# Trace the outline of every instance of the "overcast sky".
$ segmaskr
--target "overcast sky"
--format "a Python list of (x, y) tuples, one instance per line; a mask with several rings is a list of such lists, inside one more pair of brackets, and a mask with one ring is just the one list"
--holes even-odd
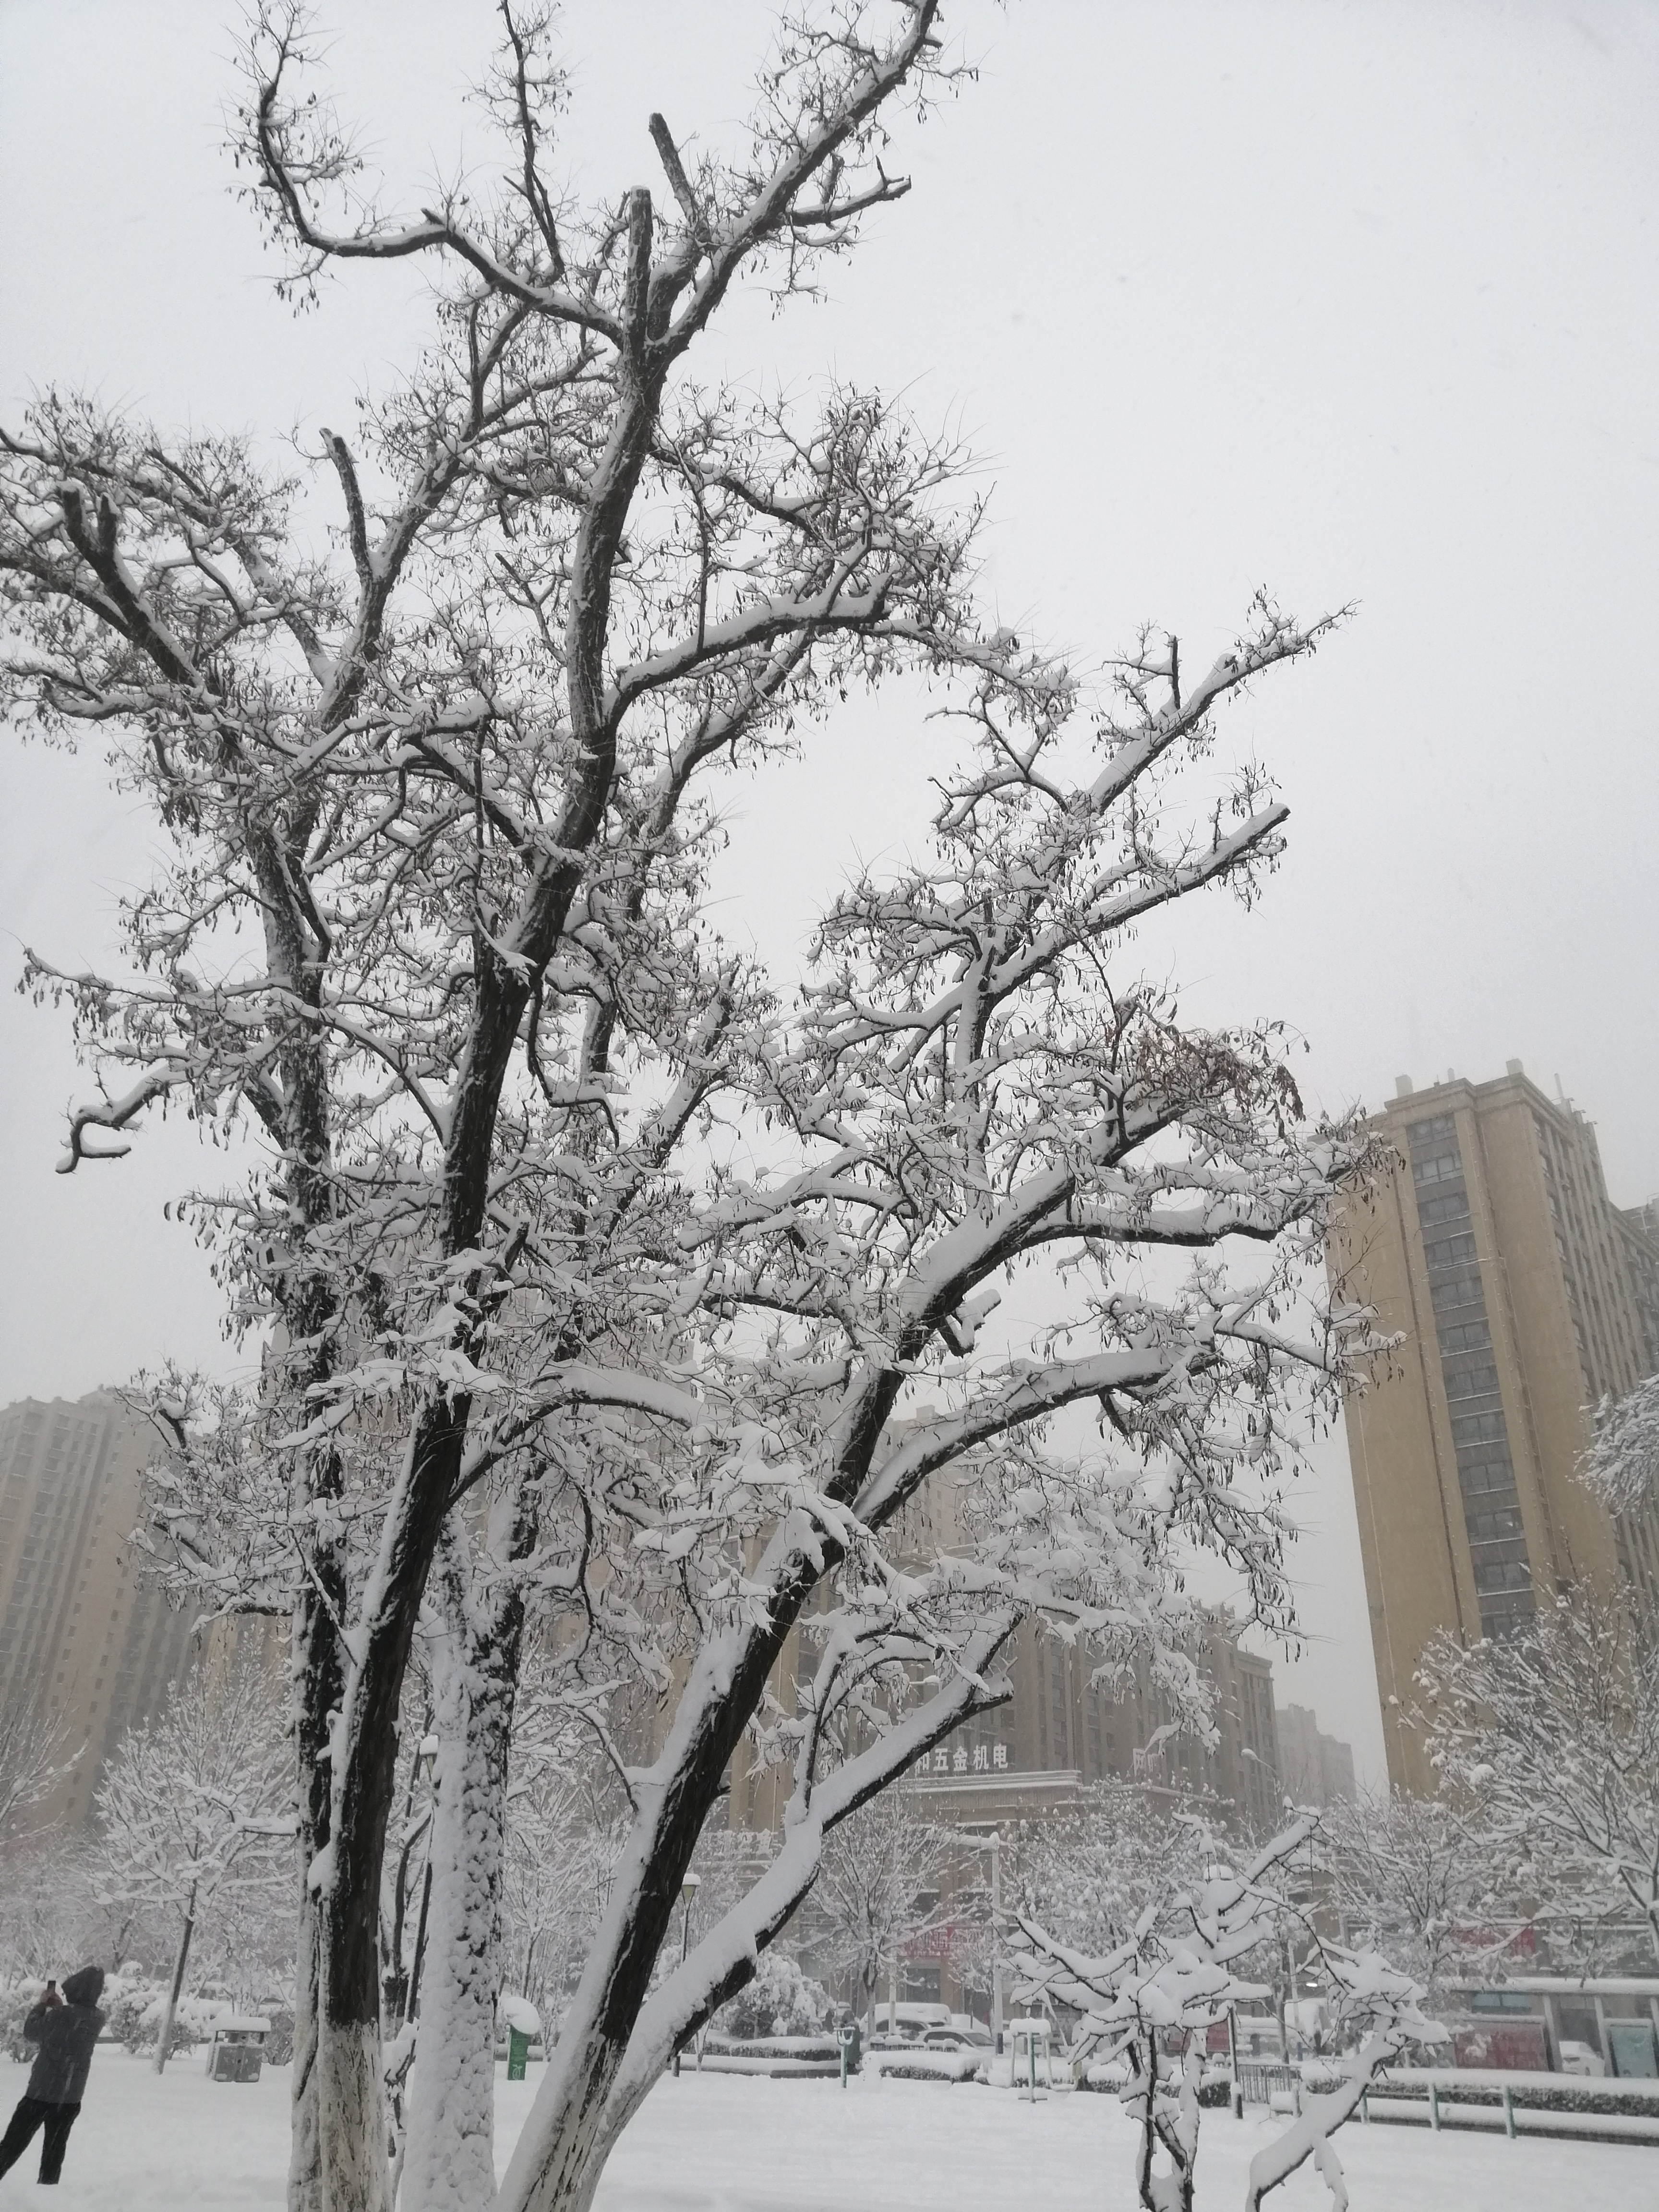
[[(1595, 1120), (1616, 1203), (1659, 1191), (1653, 623), (1659, 599), (1659, 11), (1646, 4), (1162, 4), (968, 0), (946, 20), (981, 66), (979, 82), (896, 143), (889, 162), (916, 180), (812, 307), (738, 301), (702, 372), (798, 384), (830, 367), (967, 432), (994, 496), (989, 583), (1002, 617), (1096, 663), (1150, 619), (1179, 632), (1187, 666), (1228, 642), (1258, 584), (1304, 617), (1353, 600), (1357, 616), (1316, 661), (1261, 688), (1244, 708), (1246, 732), (1292, 805), (1291, 855), (1253, 915), (1218, 902), (1141, 945), (1193, 1018), (1282, 1018), (1306, 1039), (1310, 1102), (1377, 1101), (1398, 1074), (1493, 1076), (1512, 1055)], [(163, 424), (313, 434), (407, 362), (425, 316), (414, 264), (359, 270), (303, 319), (283, 310), (222, 144), (237, 18), (230, 0), (0, 0), (0, 404), (13, 421), (34, 387), (82, 384)], [(123, 1164), (56, 1177), (62, 1110), (78, 1083), (62, 1018), (0, 1000), (0, 1127), (7, 1176), (0, 1398), (81, 1393), (167, 1356), (228, 1367), (205, 1261), (161, 1209), (185, 1184), (223, 1172), (180, 1122), (147, 1132)], [(890, 850), (922, 821), (933, 732), (917, 719), (854, 714), (741, 805), (723, 890), (726, 926), (787, 962), (854, 856)], [(719, 144), (744, 112), (771, 11), (757, 0), (566, 0), (563, 37), (577, 83), (564, 160), (591, 195), (659, 181), (646, 116)], [(15, 976), (25, 942), (64, 965), (109, 957), (112, 899), (147, 873), (148, 826), (103, 787), (100, 762), (0, 746), (0, 966)], [(386, 166), (392, 207), (488, 153), (481, 118), (461, 103), (492, 37), (486, 0), (335, 0), (335, 81)], [(1300, 1558), (1311, 1656), (1281, 1684), (1381, 1765), (1346, 1452), (1337, 1440), (1305, 1495)]]

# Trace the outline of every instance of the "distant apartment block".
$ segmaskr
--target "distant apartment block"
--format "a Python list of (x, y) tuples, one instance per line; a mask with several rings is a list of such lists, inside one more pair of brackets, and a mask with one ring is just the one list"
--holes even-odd
[(1279, 1757), (1279, 1773), (1285, 1793), (1296, 1805), (1321, 1807), (1356, 1796), (1356, 1783), (1352, 1749), (1348, 1744), (1321, 1731), (1313, 1711), (1297, 1705), (1279, 1708), (1275, 1716)]
[(0, 1696), (33, 1702), (65, 1720), (67, 1745), (81, 1753), (44, 1813), (77, 1822), (86, 1819), (106, 1758), (127, 1725), (153, 1717), (190, 1662), (192, 1614), (172, 1608), (158, 1584), (140, 1574), (127, 1539), (139, 1516), (141, 1474), (148, 1443), (139, 1425), (113, 1397), (98, 1394), (76, 1402), (25, 1401), (0, 1411)]
[(1659, 1606), (1659, 1533), (1651, 1516), (1612, 1518), (1575, 1477), (1594, 1406), (1659, 1369), (1659, 1238), (1652, 1207), (1621, 1211), (1608, 1200), (1593, 1125), (1571, 1104), (1548, 1097), (1513, 1060), (1503, 1078), (1482, 1084), (1454, 1078), (1420, 1091), (1401, 1077), (1395, 1097), (1374, 1119), (1399, 1155), (1395, 1175), (1375, 1204), (1351, 1206), (1333, 1225), (1329, 1263), (1350, 1297), (1375, 1307), (1380, 1328), (1404, 1339), (1369, 1391), (1348, 1401), (1346, 1424), (1389, 1775), (1399, 1787), (1428, 1787), (1420, 1743), (1406, 1723), (1419, 1653), (1436, 1632), (1448, 1628), (1467, 1640), (1513, 1634), (1544, 1604), (1579, 1580), (1629, 1589), (1644, 1607)]
[[(915, 1784), (960, 1801), (951, 1817), (961, 1826), (1074, 1809), (1080, 1791), (1102, 1781), (1139, 1782), (1163, 1790), (1214, 1797), (1249, 1829), (1264, 1829), (1274, 1822), (1282, 1798), (1271, 1661), (1241, 1647), (1237, 1624), (1224, 1612), (1207, 1615), (1192, 1641), (1193, 1656), (1211, 1689), (1215, 1740), (1212, 1745), (1173, 1727), (1174, 1711), (1142, 1662), (1110, 1678), (1097, 1680), (1099, 1656), (1028, 1626), (1018, 1632), (1006, 1657), (1014, 1694), (1007, 1703), (961, 1726), (917, 1764)], [(729, 1818), (734, 1830), (780, 1827), (793, 1779), (786, 1771), (750, 1771), (741, 1758), (733, 1762)], [(775, 1678), (775, 1694), (786, 1700), (793, 1692), (796, 1640), (793, 1636)]]

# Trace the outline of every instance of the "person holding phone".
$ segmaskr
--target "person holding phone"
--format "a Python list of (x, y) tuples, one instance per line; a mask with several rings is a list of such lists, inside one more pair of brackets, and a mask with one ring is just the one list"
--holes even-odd
[(69, 2134), (80, 2109), (94, 2048), (106, 2016), (96, 2008), (105, 1978), (101, 1968), (91, 1965), (66, 1978), (60, 1998), (55, 1983), (49, 1983), (41, 2001), (29, 2011), (23, 2022), (23, 2037), (39, 2046), (25, 2094), (17, 2106), (0, 2145), (0, 2175), (3, 2175), (22, 2155), (37, 2130), (44, 2130), (39, 2180), (54, 2185), (60, 2179)]

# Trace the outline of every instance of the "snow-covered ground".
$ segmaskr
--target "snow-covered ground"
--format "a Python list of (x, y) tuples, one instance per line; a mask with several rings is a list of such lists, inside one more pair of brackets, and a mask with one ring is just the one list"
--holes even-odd
[[(1036, 2106), (983, 2087), (856, 2079), (852, 2085), (689, 2074), (659, 2085), (617, 2150), (599, 2197), (599, 2212), (1131, 2212), (1130, 2134), (1114, 2098), (1059, 2094)], [(288, 2075), (272, 2069), (256, 2088), (208, 2082), (198, 2060), (174, 2062), (159, 2081), (144, 2062), (106, 2049), (94, 2060), (84, 2111), (72, 2136), (57, 2211), (151, 2212), (282, 2205), (286, 2160)], [(1356, 2212), (1556, 2212), (1567, 2204), (1593, 2205), (1597, 2212), (1649, 2212), (1659, 2200), (1659, 2150), (1541, 2141), (1518, 2142), (1354, 2123), (1338, 2137)], [(1197, 2196), (1201, 2212), (1238, 2212), (1249, 2157), (1268, 2132), (1265, 2120), (1206, 2113)], [(503, 2165), (537, 2085), (535, 2066), (526, 2084), (499, 2084), (498, 2166)], [(1305, 2167), (1271, 2203), (1287, 2212), (1325, 2212), (1330, 2199)], [(34, 2203), (37, 2147), (0, 2185), (0, 2212)], [(0, 2060), (0, 2123), (25, 2086), (26, 2069)]]

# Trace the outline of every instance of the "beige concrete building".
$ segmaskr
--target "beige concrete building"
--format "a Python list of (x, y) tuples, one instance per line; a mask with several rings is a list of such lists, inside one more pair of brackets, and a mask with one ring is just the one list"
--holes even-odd
[(107, 1755), (128, 1725), (153, 1717), (190, 1662), (192, 1615), (173, 1609), (157, 1583), (140, 1575), (128, 1537), (138, 1517), (141, 1472), (148, 1446), (139, 1425), (112, 1395), (97, 1394), (76, 1402), (25, 1401), (0, 1411), (0, 1694), (63, 1717), (66, 1746), (80, 1753), (41, 1814), (84, 1820)]
[(1659, 1534), (1651, 1520), (1612, 1519), (1574, 1475), (1593, 1407), (1659, 1368), (1659, 1255), (1651, 1211), (1620, 1212), (1607, 1200), (1593, 1125), (1568, 1103), (1547, 1097), (1513, 1060), (1503, 1078), (1482, 1084), (1454, 1078), (1419, 1091), (1405, 1078), (1376, 1121), (1399, 1155), (1393, 1179), (1370, 1205), (1352, 1206), (1334, 1226), (1329, 1264), (1349, 1297), (1376, 1308), (1379, 1328), (1404, 1340), (1365, 1394), (1348, 1401), (1346, 1423), (1390, 1781), (1416, 1790), (1429, 1784), (1419, 1741), (1406, 1723), (1419, 1655), (1435, 1632), (1448, 1628), (1468, 1640), (1515, 1633), (1553, 1595), (1581, 1579), (1634, 1589), (1644, 1604), (1659, 1604)]

